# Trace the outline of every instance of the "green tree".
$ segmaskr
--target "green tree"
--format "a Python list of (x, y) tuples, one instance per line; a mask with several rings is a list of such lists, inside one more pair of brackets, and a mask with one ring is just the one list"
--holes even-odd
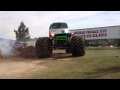
[(29, 30), (30, 29), (26, 28), (25, 23), (24, 25), (23, 20), (20, 24), (20, 27), (19, 25), (18, 30), (13, 29), (15, 30), (14, 31), (16, 35), (16, 40), (19, 41), (26, 41), (30, 39)]

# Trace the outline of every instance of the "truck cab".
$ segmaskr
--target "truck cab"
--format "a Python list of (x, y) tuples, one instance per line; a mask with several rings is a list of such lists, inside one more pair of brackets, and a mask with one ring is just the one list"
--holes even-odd
[(49, 36), (53, 43), (53, 46), (57, 48), (57, 47), (60, 48), (60, 47), (63, 48), (68, 47), (69, 37), (70, 39), (71, 34), (69, 30), (68, 31), (68, 27), (67, 23), (61, 22), (54, 22), (56, 23), (52, 23), (49, 28)]
[(61, 22), (55, 22), (57, 23), (52, 23), (49, 28), (49, 33), (51, 37), (51, 34), (54, 34), (52, 33), (57, 34), (69, 34), (71, 32), (68, 30), (68, 26), (67, 23)]

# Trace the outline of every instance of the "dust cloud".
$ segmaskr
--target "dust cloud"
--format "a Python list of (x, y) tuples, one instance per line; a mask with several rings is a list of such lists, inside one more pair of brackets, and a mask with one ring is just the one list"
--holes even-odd
[(11, 52), (13, 51), (13, 47), (14, 43), (10, 40), (0, 40), (0, 56), (5, 57), (9, 57), (14, 54)]

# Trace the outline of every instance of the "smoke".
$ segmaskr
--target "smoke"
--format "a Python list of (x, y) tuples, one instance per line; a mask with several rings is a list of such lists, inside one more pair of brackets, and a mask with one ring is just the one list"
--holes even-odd
[(12, 56), (12, 53), (14, 42), (10, 40), (2, 39), (4, 40), (0, 40), (0, 53), (2, 57), (10, 57), (11, 54)]

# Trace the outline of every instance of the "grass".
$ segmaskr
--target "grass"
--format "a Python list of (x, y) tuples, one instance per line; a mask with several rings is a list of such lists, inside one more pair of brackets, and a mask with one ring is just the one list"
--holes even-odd
[(39, 71), (35, 73), (30, 77), (27, 78), (36, 79), (120, 79), (120, 50), (116, 48), (109, 49), (103, 48), (102, 49), (96, 48), (92, 48), (88, 47), (86, 51), (86, 55), (82, 57), (73, 57), (69, 60), (46, 60), (38, 64), (47, 67), (47, 69), (40, 71)]

